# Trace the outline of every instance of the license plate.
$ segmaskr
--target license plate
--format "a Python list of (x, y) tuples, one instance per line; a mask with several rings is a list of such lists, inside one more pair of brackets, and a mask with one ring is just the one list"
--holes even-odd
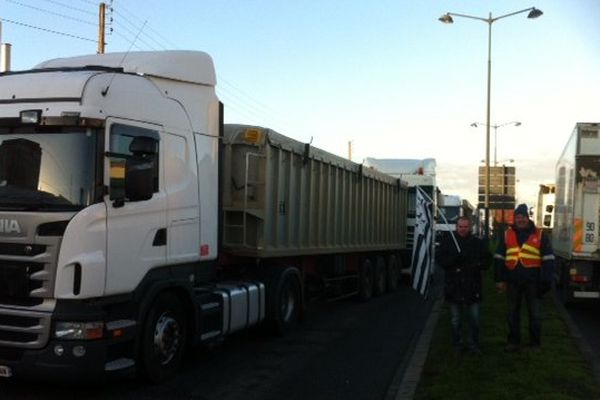
[(12, 370), (10, 367), (2, 365), (0, 365), (0, 377), (7, 378), (13, 377), (12, 376)]

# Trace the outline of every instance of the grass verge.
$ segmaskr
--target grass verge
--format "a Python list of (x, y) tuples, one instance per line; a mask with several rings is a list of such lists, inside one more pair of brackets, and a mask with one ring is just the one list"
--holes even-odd
[[(443, 307), (432, 341), (430, 349), (415, 395), (415, 399), (483, 399), (487, 400), (516, 399), (552, 399), (556, 400), (575, 399), (600, 399), (600, 384), (594, 380), (591, 368), (580, 353), (566, 326), (559, 315), (551, 295), (547, 294), (543, 302), (542, 333), (542, 348), (540, 352), (521, 351), (517, 353), (504, 353), (508, 329), (506, 321), (506, 295), (495, 293), (492, 270), (484, 271), (484, 291), (481, 312), (481, 340), (482, 356), (477, 356), (466, 354), (456, 355), (451, 344), (451, 331), (448, 307)], [(526, 344), (528, 339), (526, 308), (523, 303), (522, 328), (522, 339)], [(462, 326), (466, 328), (466, 320)]]

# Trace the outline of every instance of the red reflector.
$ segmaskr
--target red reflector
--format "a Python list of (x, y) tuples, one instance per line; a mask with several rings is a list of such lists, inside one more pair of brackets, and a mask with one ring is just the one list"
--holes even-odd
[(577, 283), (586, 283), (590, 281), (590, 279), (588, 276), (582, 275), (571, 275), (570, 278), (572, 282)]
[(124, 332), (123, 329), (116, 329), (112, 332), (112, 336), (115, 338), (123, 336)]

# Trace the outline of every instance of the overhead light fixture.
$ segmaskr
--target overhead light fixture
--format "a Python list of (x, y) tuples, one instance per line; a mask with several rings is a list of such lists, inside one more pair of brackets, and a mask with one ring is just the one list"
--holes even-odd
[(529, 13), (527, 17), (528, 18), (532, 19), (540, 17), (543, 13), (542, 11), (534, 7)]
[(449, 13), (447, 13), (438, 18), (439, 22), (440, 21), (447, 24), (451, 24), (453, 23), (453, 19)]

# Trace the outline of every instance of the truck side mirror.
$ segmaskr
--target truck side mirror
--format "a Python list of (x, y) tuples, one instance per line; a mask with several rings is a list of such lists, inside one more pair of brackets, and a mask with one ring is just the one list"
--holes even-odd
[(157, 140), (149, 137), (136, 137), (132, 142), (130, 146), (130, 150), (133, 156), (126, 160), (125, 171), (125, 196), (130, 201), (142, 201), (151, 199), (154, 192), (154, 181), (156, 168), (157, 148)]
[(543, 224), (544, 226), (549, 227), (551, 226), (552, 218), (552, 216), (550, 215), (545, 215), (544, 217)]

